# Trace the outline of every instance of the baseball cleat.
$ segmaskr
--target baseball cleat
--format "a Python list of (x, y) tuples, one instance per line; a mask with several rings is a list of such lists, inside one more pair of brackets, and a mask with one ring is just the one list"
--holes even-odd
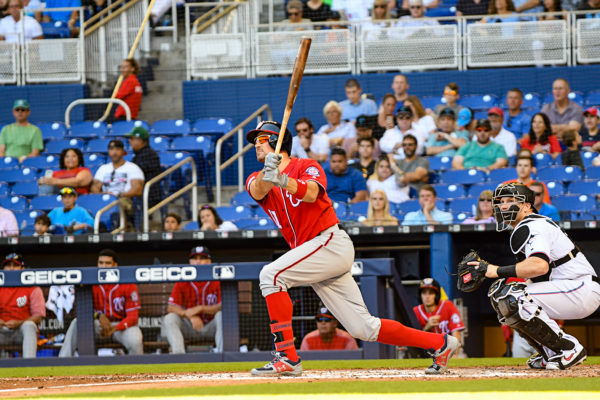
[(533, 369), (540, 369), (557, 370), (560, 368), (556, 362), (551, 362), (544, 359), (543, 356), (536, 352), (526, 362), (529, 367)]
[(446, 334), (444, 337), (445, 341), (443, 346), (438, 350), (434, 353), (430, 353), (433, 359), (433, 364), (425, 370), (425, 374), (442, 374), (447, 372), (447, 365), (449, 360), (456, 352), (460, 347), (460, 342), (454, 336)]
[(572, 350), (564, 350), (549, 359), (549, 363), (553, 362), (557, 364), (558, 368), (562, 370), (572, 367), (581, 363), (586, 359), (587, 353), (584, 347), (578, 342), (577, 342)]
[(302, 373), (302, 367), (300, 357), (296, 362), (289, 360), (284, 352), (273, 352), (274, 359), (263, 367), (259, 368), (255, 368), (251, 370), (251, 374), (255, 376), (272, 376), (281, 375), (300, 376)]

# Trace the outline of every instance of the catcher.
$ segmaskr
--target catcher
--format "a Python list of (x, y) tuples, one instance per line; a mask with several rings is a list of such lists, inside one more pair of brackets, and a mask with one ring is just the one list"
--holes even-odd
[[(581, 251), (558, 225), (549, 218), (538, 215), (534, 205), (534, 194), (526, 185), (509, 183), (499, 185), (494, 192), (493, 205), (497, 231), (503, 231), (511, 228), (510, 247), (518, 260), (516, 264), (504, 266), (493, 265), (481, 259), (475, 251), (471, 251), (458, 265), (458, 289), (467, 292), (475, 291), (486, 278), (499, 278), (491, 286), (488, 293), (492, 306), (497, 313), (499, 321), (513, 328), (538, 351), (527, 362), (528, 367), (536, 369), (566, 369), (585, 361), (586, 351), (574, 336), (564, 333), (553, 319), (580, 319), (592, 314), (600, 304), (600, 283), (594, 269)], [(531, 279), (533, 283), (512, 282), (506, 284), (506, 279), (511, 277)]]

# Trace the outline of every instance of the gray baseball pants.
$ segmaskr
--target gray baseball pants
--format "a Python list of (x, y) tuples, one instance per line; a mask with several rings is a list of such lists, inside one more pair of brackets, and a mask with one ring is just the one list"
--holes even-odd
[[(121, 331), (115, 331), (111, 338), (123, 345), (126, 349), (129, 355), (134, 355), (143, 354), (143, 336), (141, 330), (138, 326), (133, 326)], [(63, 345), (59, 353), (59, 357), (72, 357), (77, 349), (77, 319), (74, 319), (71, 323), (67, 331)], [(101, 326), (98, 320), (94, 320), (94, 327), (95, 335), (99, 336), (101, 332)], [(119, 322), (110, 322), (114, 327)]]
[(38, 334), (37, 329), (37, 325), (32, 321), (24, 321), (20, 327), (16, 329), (10, 329), (6, 327), (2, 327), (0, 330), (0, 345), (9, 344), (22, 344), (22, 352), (23, 358), (35, 358), (37, 350), (37, 338)]
[(185, 344), (184, 339), (192, 340), (195, 339), (214, 339), (216, 346), (217, 352), (223, 352), (223, 341), (222, 314), (219, 310), (214, 316), (213, 320), (204, 325), (203, 330), (197, 331), (193, 328), (192, 324), (187, 318), (183, 318), (173, 313), (169, 313), (163, 317), (161, 328), (161, 336), (167, 339), (171, 348), (171, 354), (181, 354), (185, 353)]

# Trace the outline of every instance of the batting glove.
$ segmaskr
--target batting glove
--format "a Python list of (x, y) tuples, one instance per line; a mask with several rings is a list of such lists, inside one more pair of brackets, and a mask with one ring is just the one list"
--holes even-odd
[[(273, 183), (275, 186), (283, 188), (287, 187), (288, 183), (288, 175), (279, 173), (279, 169), (266, 168), (263, 170), (264, 174), (262, 180)], [(273, 152), (269, 154), (274, 154)]]
[(265, 168), (278, 169), (279, 166), (282, 158), (282, 155), (271, 152), (266, 157), (265, 162), (264, 164)]

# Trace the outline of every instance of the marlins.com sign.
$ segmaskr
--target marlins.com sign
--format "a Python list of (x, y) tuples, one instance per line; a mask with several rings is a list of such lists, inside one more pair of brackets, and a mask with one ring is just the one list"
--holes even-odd
[(79, 270), (53, 270), (51, 271), (23, 271), (21, 274), (21, 283), (25, 285), (64, 284), (77, 284), (81, 282), (82, 278), (82, 272)]
[(186, 267), (145, 267), (137, 268), (135, 272), (135, 277), (138, 282), (169, 281), (188, 281), (195, 280), (197, 275), (196, 267), (188, 266)]

